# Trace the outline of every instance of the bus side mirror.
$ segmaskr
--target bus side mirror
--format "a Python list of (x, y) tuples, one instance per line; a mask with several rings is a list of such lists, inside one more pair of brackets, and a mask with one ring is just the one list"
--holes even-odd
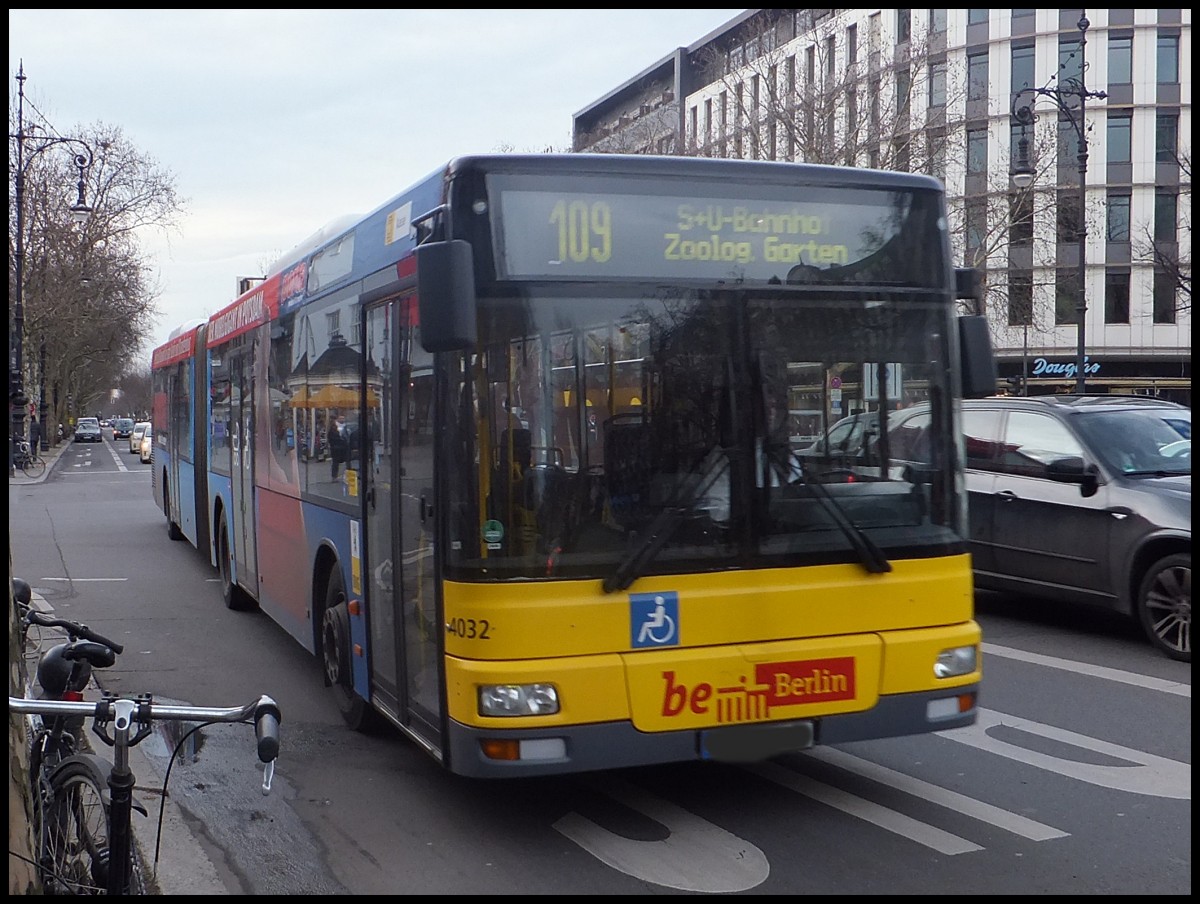
[(963, 398), (978, 398), (994, 395), (996, 391), (997, 371), (986, 315), (962, 315), (957, 318), (959, 335), (962, 394)]
[(461, 240), (427, 242), (416, 247), (418, 307), (421, 343), (427, 352), (464, 351), (474, 349), (477, 339), (473, 256), (470, 244)]

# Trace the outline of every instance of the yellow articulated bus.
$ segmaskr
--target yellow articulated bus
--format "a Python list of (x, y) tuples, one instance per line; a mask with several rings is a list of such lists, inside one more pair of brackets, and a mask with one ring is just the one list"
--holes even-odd
[[(932, 177), (768, 162), (620, 155), (506, 155), (459, 158), (355, 224), (281, 261), (263, 283), (209, 323), (209, 372), (228, 381), (208, 391), (242, 454), (230, 464), (238, 506), (208, 499), (212, 557), (234, 602), (255, 601), (318, 656), (350, 726), (385, 717), (453, 772), (474, 777), (529, 776), (692, 760), (751, 761), (810, 746), (943, 730), (973, 723), (981, 675), (979, 626), (975, 623), (957, 400), (994, 391), (995, 368), (983, 318), (958, 313), (973, 280), (952, 266), (943, 190)], [(928, 403), (921, 466), (892, 453), (886, 427), (857, 461), (798, 454), (789, 413), (802, 397), (818, 435), (846, 413)], [(327, 462), (298, 454), (311, 436), (343, 437), (349, 451)]]

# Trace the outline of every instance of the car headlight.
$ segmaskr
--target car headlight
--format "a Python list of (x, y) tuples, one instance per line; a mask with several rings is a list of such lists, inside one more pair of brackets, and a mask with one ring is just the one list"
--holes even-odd
[(484, 685), (479, 687), (478, 696), (478, 710), (480, 715), (506, 717), (556, 714), (560, 707), (556, 688), (553, 684), (543, 683), (523, 685)]

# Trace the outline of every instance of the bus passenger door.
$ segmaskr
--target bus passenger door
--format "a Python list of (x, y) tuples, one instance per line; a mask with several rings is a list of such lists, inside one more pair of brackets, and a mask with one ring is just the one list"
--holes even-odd
[(253, 350), (258, 344), (253, 343), (246, 354), (238, 354), (231, 362), (232, 393), (230, 418), (236, 429), (233, 438), (233, 456), (231, 474), (231, 507), (233, 514), (231, 539), (238, 583), (249, 591), (254, 598), (258, 599), (258, 584), (255, 533), (254, 468), (254, 397), (255, 387)]
[[(422, 517), (423, 496), (432, 486), (432, 432), (418, 426), (426, 421), (417, 411), (428, 412), (432, 362), (416, 367), (410, 310), (415, 312), (415, 300), (391, 300), (369, 310), (366, 315), (367, 347), (367, 375), (367, 413), (376, 427), (376, 446), (367, 457), (366, 531), (369, 580), (368, 604), (374, 703), (395, 716), (406, 728), (440, 751), (441, 698), (440, 635), (436, 609), (436, 584), (433, 578), (432, 518)], [(415, 354), (426, 355), (417, 345)]]

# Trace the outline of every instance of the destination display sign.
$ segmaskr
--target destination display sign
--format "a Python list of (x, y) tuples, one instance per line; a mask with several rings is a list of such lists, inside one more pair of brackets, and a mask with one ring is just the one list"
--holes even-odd
[(492, 219), (500, 278), (584, 278), (607, 277), (717, 280), (739, 282), (883, 282), (936, 287), (946, 280), (941, 251), (945, 226), (939, 227), (933, 195), (847, 188), (843, 190), (813, 189), (807, 198), (802, 188), (791, 189), (792, 198), (719, 196), (710, 192), (696, 195), (503, 188), (499, 193), (499, 216)]

